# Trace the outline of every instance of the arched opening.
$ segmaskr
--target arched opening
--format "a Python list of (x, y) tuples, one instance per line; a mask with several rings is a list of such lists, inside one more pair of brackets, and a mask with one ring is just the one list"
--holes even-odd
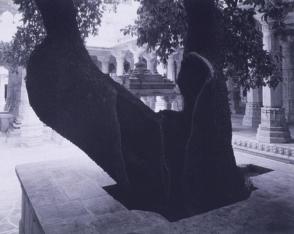
[(117, 71), (117, 65), (116, 58), (114, 56), (110, 56), (108, 68), (109, 73), (112, 77), (112, 75), (116, 75)]
[(126, 60), (124, 62), (124, 74), (129, 74), (131, 70), (131, 66), (129, 62)]
[(132, 52), (128, 50), (125, 55), (124, 68), (124, 72), (127, 74), (131, 72), (132, 69), (133, 71), (134, 67), (134, 56)]

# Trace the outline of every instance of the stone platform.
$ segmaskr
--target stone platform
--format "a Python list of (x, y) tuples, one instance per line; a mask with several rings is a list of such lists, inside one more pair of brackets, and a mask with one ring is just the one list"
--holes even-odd
[(115, 184), (113, 180), (104, 172), (98, 167), (90, 163), (76, 163), (70, 160), (60, 161), (30, 164), (19, 166), (15, 169), (22, 186), (22, 215), (20, 223), (20, 234), (37, 234), (46, 233), (50, 234), (75, 233), (94, 233), (98, 234), (117, 233), (129, 233), (133, 232), (138, 233), (173, 233), (170, 228), (166, 219), (154, 213), (139, 211), (132, 211), (128, 210), (122, 205), (111, 197), (102, 187)]
[[(252, 164), (273, 170), (274, 171), (252, 178), (253, 182), (257, 189), (248, 200), (244, 201), (199, 215), (188, 218), (172, 223), (164, 223), (163, 228), (168, 224), (167, 230), (155, 229), (154, 232), (160, 234), (169, 232), (163, 232), (171, 230), (171, 233), (184, 234), (193, 234), (197, 233), (206, 234), (233, 234), (238, 233), (247, 234), (271, 234), (294, 233), (294, 186), (294, 165), (284, 163), (267, 159), (263, 157), (257, 157), (249, 154), (236, 151), (235, 155), (238, 164)], [(80, 150), (71, 144), (59, 145), (47, 143), (37, 147), (24, 147), (26, 148), (13, 147), (0, 143), (0, 234), (19, 234), (18, 229), (21, 212), (21, 187), (16, 176), (15, 169), (15, 165), (37, 163), (41, 162), (46, 164), (53, 160), (59, 162), (59, 166), (63, 168), (69, 166), (63, 162), (70, 162), (71, 165), (91, 168), (92, 173), (103, 174), (97, 166)], [(111, 226), (111, 222), (109, 218), (104, 224), (104, 226)], [(44, 204), (49, 202), (51, 198), (46, 196), (46, 201), (44, 197)], [(72, 187), (79, 184), (79, 181), (75, 181)], [(104, 202), (99, 205), (105, 207)], [(140, 217), (145, 214), (141, 212)], [(105, 204), (112, 204), (106, 201)], [(108, 183), (113, 183), (110, 179)], [(82, 232), (74, 232), (77, 233), (88, 233)], [(38, 179), (37, 175), (34, 179)], [(100, 180), (96, 176), (95, 179)], [(57, 170), (56, 175), (59, 175)]]
[(160, 215), (149, 212), (129, 210), (109, 195), (102, 187), (114, 184), (113, 180), (97, 166), (88, 160), (65, 160), (28, 164), (17, 166), (16, 170), (22, 186), (22, 217), (20, 223), (20, 234), (37, 234), (41, 233), (56, 234), (72, 233), (77, 234), (83, 233), (124, 234), (134, 233), (139, 234), (169, 234), (222, 233), (226, 234), (235, 233), (294, 233), (294, 165), (287, 164), (243, 154), (238, 156), (237, 160), (239, 164), (252, 164), (272, 170), (271, 172), (252, 178), (254, 184), (257, 188), (248, 200), (243, 201), (212, 211), (175, 222), (169, 222)]
[[(288, 143), (264, 143), (258, 142), (256, 137), (257, 129), (253, 128), (249, 128), (242, 125), (242, 117), (244, 116), (239, 115), (235, 115), (232, 117), (233, 131), (233, 135), (232, 144), (235, 150), (239, 151), (244, 152), (258, 156), (265, 157), (276, 160), (294, 164), (294, 141), (292, 140)], [(294, 136), (294, 126), (288, 126), (292, 136)]]

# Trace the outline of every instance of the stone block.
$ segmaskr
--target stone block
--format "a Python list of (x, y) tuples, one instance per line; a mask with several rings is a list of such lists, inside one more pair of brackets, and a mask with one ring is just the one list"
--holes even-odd
[[(76, 234), (92, 234), (142, 233), (170, 233), (167, 220), (161, 216), (150, 212), (131, 211), (126, 209), (123, 205), (110, 196), (100, 185), (96, 178), (104, 175), (98, 167), (95, 168), (91, 163), (81, 163), (65, 161), (26, 164), (26, 165), (17, 166), (16, 171), (22, 187), (23, 198), (22, 199), (22, 212), (19, 230), (21, 234), (41, 234), (45, 233), (54, 234), (63, 234), (67, 233)], [(109, 183), (112, 180), (107, 179)]]

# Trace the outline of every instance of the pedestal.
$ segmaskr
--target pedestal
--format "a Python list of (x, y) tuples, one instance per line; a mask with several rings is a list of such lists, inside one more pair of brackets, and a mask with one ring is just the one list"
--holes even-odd
[(283, 108), (263, 107), (265, 108), (261, 108), (261, 123), (259, 126), (257, 133), (257, 139), (259, 142), (270, 143), (286, 143), (290, 141), (290, 133), (287, 125), (285, 119), (285, 113)]
[[(283, 107), (283, 88), (281, 83), (274, 88), (267, 87), (263, 87), (263, 107), (261, 110), (261, 123), (259, 126), (256, 137), (259, 142), (270, 143), (286, 143), (290, 141), (290, 135), (288, 127), (286, 123), (285, 114), (285, 110)], [(276, 33), (275, 33), (273, 25), (271, 23), (270, 25), (264, 22), (262, 25), (263, 39), (264, 49), (272, 53), (273, 56), (277, 54), (280, 49), (280, 43)]]
[(102, 187), (116, 184), (113, 180), (95, 164), (89, 161), (83, 160), (71, 159), (52, 162), (37, 163), (22, 165), (16, 167), (16, 172), (21, 185), (22, 193), (22, 209), (19, 230), (20, 234), (79, 234), (101, 233), (105, 234), (116, 233), (120, 234), (127, 233), (150, 233), (175, 234), (168, 222), (164, 217), (150, 212), (130, 210), (125, 207), (106, 192)]
[(246, 104), (245, 114), (243, 118), (242, 125), (247, 127), (256, 128), (258, 127), (261, 121), (261, 111), (262, 103), (248, 102)]
[(31, 107), (29, 103), (29, 101), (27, 91), (25, 84), (25, 82), (22, 82), (21, 91), (21, 98), (19, 110), (19, 119), (21, 123), (20, 130), (20, 139), (19, 144), (22, 146), (33, 146), (38, 145), (42, 143), (44, 139), (43, 136), (43, 131), (44, 125), (39, 119)]
[(261, 88), (257, 88), (259, 89), (252, 89), (248, 91), (247, 95), (247, 99), (245, 111), (245, 114), (243, 118), (242, 125), (245, 126), (253, 128), (257, 128), (259, 125), (261, 121), (261, 117), (262, 97), (262, 92)]

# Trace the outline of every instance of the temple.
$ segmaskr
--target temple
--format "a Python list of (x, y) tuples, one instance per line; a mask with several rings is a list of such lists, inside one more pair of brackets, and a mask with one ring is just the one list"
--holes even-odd
[[(42, 122), (37, 116), (30, 105), (25, 80), (27, 72), (23, 66), (13, 70), (8, 64), (0, 63), (0, 162), (1, 168), (0, 185), (0, 234), (71, 233), (161, 233), (166, 234), (193, 233), (294, 233), (293, 181), (294, 145), (292, 139), (294, 135), (294, 11), (288, 13), (285, 22), (286, 32), (282, 35), (276, 33), (272, 26), (274, 22), (265, 22), (258, 13), (255, 18), (263, 35), (264, 48), (273, 54), (282, 53), (281, 69), (283, 81), (275, 88), (263, 87), (251, 89), (246, 93), (235, 81), (237, 77), (227, 77), (232, 125), (232, 129), (225, 125), (223, 119), (216, 119), (224, 109), (229, 117), (229, 108), (218, 108), (223, 105), (221, 98), (227, 95), (225, 84), (221, 86), (225, 91), (225, 95), (213, 96), (207, 91), (200, 101), (199, 114), (195, 115), (200, 131), (193, 132), (194, 141), (201, 144), (191, 144), (196, 152), (202, 147), (203, 137), (210, 153), (221, 149), (211, 161), (209, 157), (186, 161), (186, 167), (196, 174), (192, 179), (187, 172), (183, 181), (178, 170), (182, 166), (180, 157), (171, 158), (172, 179), (179, 179), (170, 187), (176, 196), (169, 201), (173, 204), (178, 199), (184, 203), (195, 198), (204, 187), (216, 183), (224, 177), (224, 182), (236, 179), (235, 175), (227, 174), (224, 147), (212, 147), (217, 137), (221, 138), (232, 130), (232, 141), (233, 151), (229, 140), (229, 151), (239, 175), (245, 175), (246, 187), (252, 189), (252, 196), (245, 200), (196, 215), (190, 210), (191, 214), (177, 217), (164, 216), (162, 212), (148, 212), (145, 206), (141, 207), (136, 204), (143, 196), (134, 196), (126, 198), (124, 193), (118, 192), (115, 181), (85, 153)], [(86, 47), (94, 64), (111, 79), (125, 87), (146, 105), (140, 104), (143, 109), (151, 112), (146, 106), (155, 111), (157, 116), (165, 117), (171, 115), (176, 121), (181, 110), (185, 110), (177, 83), (184, 53), (183, 48), (179, 48), (169, 56), (165, 65), (161, 62), (154, 51), (149, 51), (146, 46), (138, 47), (136, 38), (120, 33), (122, 28), (134, 22), (139, 4), (137, 0), (102, 0), (105, 8), (98, 35), (86, 38)], [(9, 42), (14, 34), (21, 18), (11, 0), (0, 1), (0, 41)], [(183, 152), (184, 125), (176, 125), (173, 118), (161, 126), (166, 137), (171, 133), (171, 139), (167, 138), (167, 146), (166, 153), (178, 156), (178, 152)], [(140, 114), (138, 123), (130, 123), (134, 130), (143, 125), (141, 134), (129, 137), (139, 141), (128, 141), (129, 145), (136, 147), (138, 142), (147, 147), (143, 148), (139, 145), (138, 149), (148, 153), (150, 142), (161, 142), (149, 132), (149, 125), (145, 125)], [(196, 190), (181, 198), (183, 182), (210, 181), (203, 186), (193, 186)], [(159, 177), (152, 168), (152, 163), (144, 168), (153, 176), (152, 182), (159, 182)], [(213, 186), (212, 192), (196, 200), (203, 205), (202, 201), (217, 194), (217, 186)], [(94, 129), (98, 114), (84, 122), (90, 129)], [(85, 112), (77, 111), (74, 116), (93, 116)], [(208, 112), (206, 107), (211, 107), (209, 100), (214, 100), (213, 111)], [(139, 160), (135, 165), (141, 173), (141, 165), (147, 165)], [(216, 129), (211, 120), (216, 120), (220, 128)], [(110, 3), (119, 2), (115, 11)], [(171, 212), (179, 213), (179, 207), (175, 206)], [(202, 177), (197, 174), (198, 169), (203, 170)], [(132, 155), (127, 151), (126, 155), (131, 156), (128, 160), (133, 161)], [(141, 188), (148, 187), (145, 179)], [(91, 134), (87, 141), (97, 138)], [(77, 106), (73, 105), (73, 110), (80, 110)], [(84, 128), (83, 123), (75, 129)], [(90, 109), (100, 110), (94, 105)], [(121, 113), (126, 109), (122, 104)], [(219, 174), (214, 174), (216, 167)], [(214, 94), (221, 89), (216, 88)], [(210, 134), (206, 134), (207, 128)]]

